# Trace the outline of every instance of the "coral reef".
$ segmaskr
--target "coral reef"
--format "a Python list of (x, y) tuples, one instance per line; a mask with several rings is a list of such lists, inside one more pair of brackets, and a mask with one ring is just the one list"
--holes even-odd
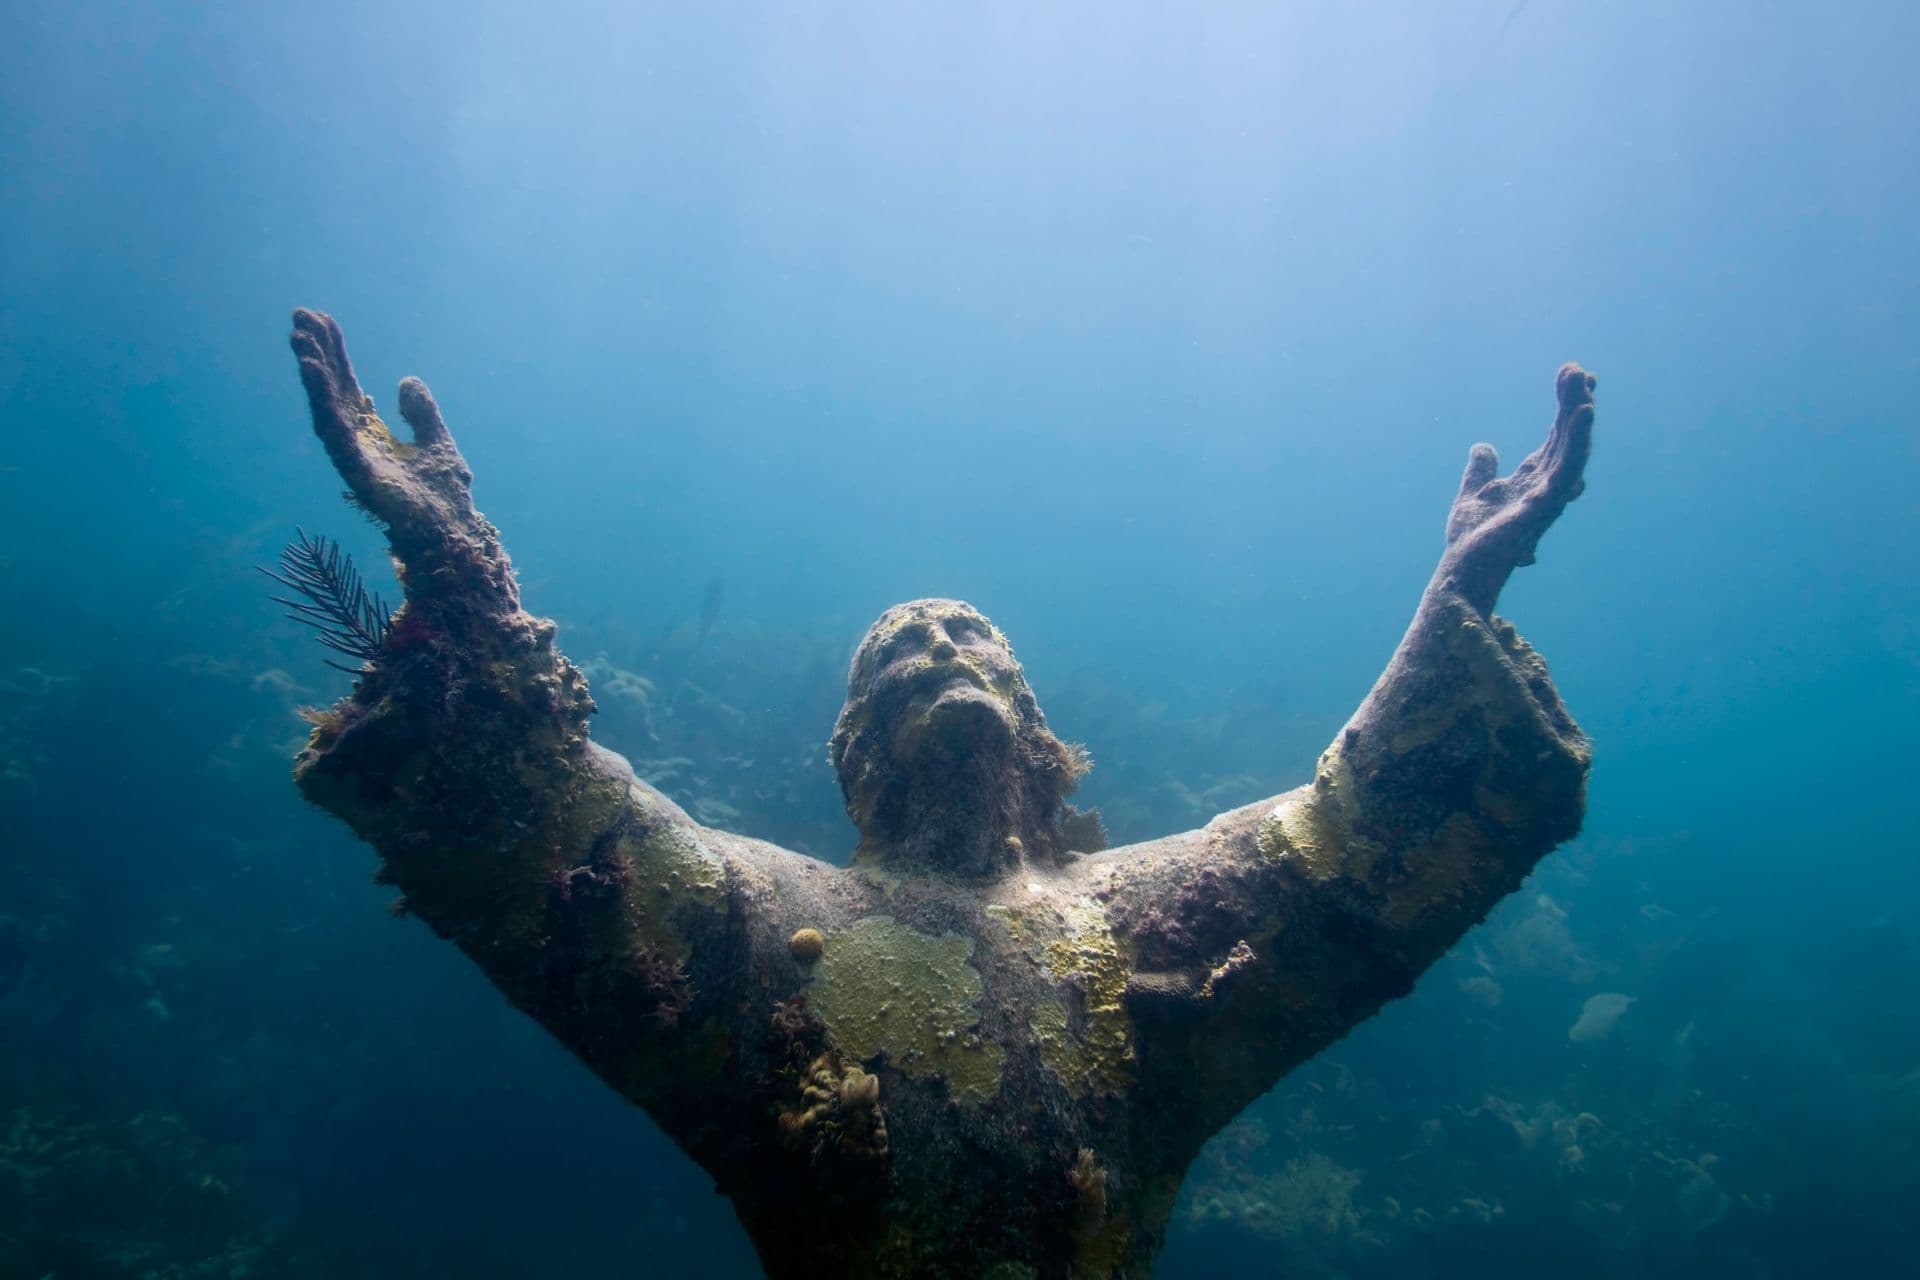
[(1363, 1176), (1314, 1151), (1288, 1159), (1275, 1173), (1258, 1173), (1251, 1158), (1257, 1148), (1265, 1145), (1265, 1134), (1254, 1125), (1245, 1126), (1248, 1136), (1227, 1145), (1231, 1158), (1214, 1157), (1197, 1174), (1183, 1212), (1195, 1224), (1230, 1222), (1259, 1236), (1283, 1241), (1311, 1241), (1318, 1237), (1354, 1236), (1361, 1231), (1362, 1218), (1353, 1200)]
[(49, 704), (61, 690), (76, 683), (79, 677), (74, 673), (51, 670), (40, 666), (21, 666), (0, 675), (0, 747), (0, 787), (31, 787), (48, 762), (39, 731), (39, 721)]
[(1637, 999), (1619, 992), (1606, 992), (1589, 997), (1584, 1003), (1579, 1016), (1567, 1032), (1569, 1042), (1579, 1044), (1606, 1038)]
[[(1169, 1258), (1185, 1269), (1214, 1269), (1230, 1258), (1279, 1255), (1289, 1274), (1388, 1277), (1474, 1270), (1525, 1271), (1545, 1239), (1564, 1251), (1568, 1274), (1764, 1274), (1780, 1265), (1782, 1167), (1777, 1154), (1782, 1131), (1830, 1133), (1872, 1105), (1865, 1079), (1831, 1056), (1800, 1071), (1808, 1092), (1787, 1103), (1746, 1077), (1762, 1056), (1753, 1046), (1779, 1034), (1779, 1012), (1675, 1002), (1702, 979), (1689, 966), (1752, 968), (1753, 953), (1729, 953), (1726, 935), (1696, 949), (1673, 938), (1699, 926), (1671, 908), (1651, 912), (1635, 894), (1645, 870), (1619, 849), (1584, 847), (1540, 873), (1540, 895), (1509, 901), (1488, 922), (1486, 946), (1458, 951), (1444, 959), (1418, 1008), (1397, 1010), (1291, 1077), (1207, 1148), (1188, 1181)], [(1538, 1035), (1539, 1019), (1575, 1003), (1599, 972), (1649, 986), (1606, 1036), (1572, 1042)], [(1873, 1156), (1856, 1145), (1844, 1161), (1823, 1161), (1823, 1212), (1886, 1250), (1887, 1218), (1864, 1202), (1891, 1203), (1862, 1182), (1826, 1190), (1836, 1167), (1864, 1160), (1884, 1182), (1900, 1160), (1883, 1144)], [(1290, 1174), (1351, 1182), (1331, 1232), (1288, 1223), (1271, 1210)], [(1406, 1070), (1406, 1050), (1450, 1029), (1456, 1057)], [(1500, 946), (1502, 937), (1540, 938), (1543, 919), (1552, 923), (1550, 947)], [(1596, 880), (1613, 884), (1606, 922), (1593, 922)], [(1723, 1075), (1701, 1070), (1703, 1044), (1718, 1043)], [(1559, 905), (1578, 884), (1586, 920)], [(1501, 989), (1499, 1002), (1481, 999), (1482, 982)], [(1699, 891), (1717, 902), (1724, 890), (1704, 881)]]
[(315, 1261), (288, 1245), (282, 1225), (234, 1194), (202, 1142), (174, 1115), (140, 1114), (115, 1121), (83, 1118), (71, 1107), (28, 1106), (0, 1116), (0, 1274), (12, 1276), (164, 1276), (187, 1280), (218, 1280), (255, 1274), (295, 1277), (320, 1274)]

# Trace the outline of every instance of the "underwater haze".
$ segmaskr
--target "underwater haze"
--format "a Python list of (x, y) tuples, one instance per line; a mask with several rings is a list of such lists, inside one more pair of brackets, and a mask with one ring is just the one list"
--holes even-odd
[(1557, 365), (1577, 359), (1600, 378), (1588, 487), (1501, 598), (1594, 743), (1586, 827), (1402, 999), (1285, 1081), (1214, 1141), (1189, 1174), (1156, 1276), (1920, 1277), (1920, 847), (1910, 810), (1920, 701), (1920, 102), (1915, 5), (1541, 0), (1213, 5), (209, 5), (8, 0), (0, 49), (0, 1163), (0, 1277), (757, 1277), (755, 1254), (711, 1180), (418, 922), (391, 918), (370, 851), (293, 788), (301, 709), (349, 688), (258, 572), (300, 528), (339, 539), (393, 600), (381, 534), (350, 506), (313, 432), (285, 335), (296, 304), (335, 314), (383, 412), (403, 374), (431, 382), (538, 612), (595, 684), (595, 734), (700, 819), (843, 862), (854, 841), (825, 751), (855, 642), (889, 603), (964, 597), (1008, 632), (1053, 727), (1097, 762), (1081, 791), (1121, 844), (1184, 829), (1302, 782), (1394, 650), (1432, 567), (1468, 446), (1489, 440), (1511, 464), (1543, 437)]

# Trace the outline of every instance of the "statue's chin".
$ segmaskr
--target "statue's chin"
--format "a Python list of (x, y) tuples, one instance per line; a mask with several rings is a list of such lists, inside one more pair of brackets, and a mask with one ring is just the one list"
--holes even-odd
[(904, 762), (940, 759), (959, 761), (1004, 756), (1013, 743), (1014, 729), (1008, 710), (1001, 701), (972, 685), (957, 681), (940, 690), (930, 701), (915, 704), (896, 736), (894, 745), (896, 757)]

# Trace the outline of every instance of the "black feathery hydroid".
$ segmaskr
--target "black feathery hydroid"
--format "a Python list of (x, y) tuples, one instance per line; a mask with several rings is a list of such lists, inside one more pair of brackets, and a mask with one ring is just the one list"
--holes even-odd
[[(318, 642), (335, 651), (368, 663), (377, 660), (391, 623), (391, 615), (379, 595), (369, 595), (350, 557), (324, 535), (310, 538), (296, 526), (297, 540), (281, 550), (279, 571), (257, 565), (260, 571), (298, 594), (302, 599), (275, 596), (270, 599), (288, 608), (288, 618), (316, 629)], [(327, 659), (328, 666), (357, 675), (357, 670)]]

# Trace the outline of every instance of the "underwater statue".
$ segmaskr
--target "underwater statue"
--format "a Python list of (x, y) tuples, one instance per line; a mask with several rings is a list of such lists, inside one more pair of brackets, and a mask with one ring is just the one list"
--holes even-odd
[(303, 309), (291, 337), (318, 434), (354, 501), (386, 528), (406, 603), (374, 636), (353, 694), (322, 713), (294, 771), (300, 790), (372, 844), (408, 912), (459, 946), (509, 998), (671, 1135), (732, 1201), (770, 1276), (1101, 1277), (1148, 1274), (1185, 1170), (1208, 1138), (1285, 1075), (1395, 998), (1581, 824), (1590, 751), (1533, 650), (1492, 610), (1503, 584), (1582, 487), (1593, 423), (1593, 378), (1571, 363), (1558, 371), (1556, 416), (1546, 442), (1504, 478), (1491, 447), (1475, 446), (1446, 524), (1444, 550), (1397, 652), (1304, 787), (1217, 816), (1203, 828), (1100, 853), (1098, 822), (1066, 804), (1086, 757), (1053, 735), (1003, 634), (967, 603), (928, 598), (888, 609), (859, 644), (830, 751), (859, 843), (845, 868), (700, 824), (588, 736), (588, 682), (554, 645), (555, 625), (526, 613), (498, 531), (471, 506), (471, 473), (424, 384), (402, 381), (397, 402), (412, 439), (393, 435), (355, 380), (337, 324)]

